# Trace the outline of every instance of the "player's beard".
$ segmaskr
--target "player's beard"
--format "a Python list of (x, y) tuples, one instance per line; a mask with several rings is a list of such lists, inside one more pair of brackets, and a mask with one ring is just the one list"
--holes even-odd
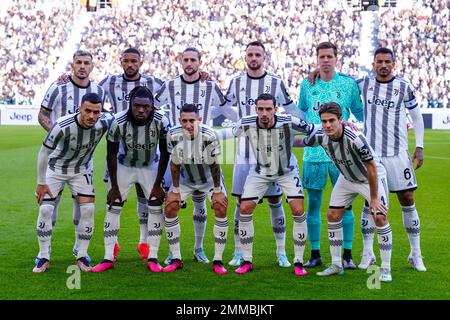
[[(261, 69), (262, 68), (262, 64), (256, 63), (257, 64), (249, 63), (247, 66), (250, 70), (255, 71), (257, 71)], [(254, 65), (256, 66), (253, 66)]]
[(189, 71), (188, 71), (185, 69), (183, 69), (184, 73), (189, 76), (191, 76), (198, 72), (198, 67), (197, 69), (193, 68)]
[(125, 74), (126, 78), (131, 78), (129, 79), (136, 77), (137, 74), (138, 76), (139, 70), (134, 70), (133, 68), (131, 72), (128, 68), (126, 71), (125, 69)]

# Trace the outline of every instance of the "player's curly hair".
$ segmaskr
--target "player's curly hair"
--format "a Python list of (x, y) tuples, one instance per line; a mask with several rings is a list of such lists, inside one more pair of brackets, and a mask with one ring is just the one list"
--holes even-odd
[(131, 117), (133, 118), (131, 110), (134, 100), (137, 97), (146, 98), (150, 99), (152, 109), (151, 112), (150, 118), (151, 120), (156, 109), (156, 108), (154, 104), (154, 99), (152, 91), (147, 87), (145, 86), (137, 86), (131, 90), (129, 94), (129, 106), (128, 111)]

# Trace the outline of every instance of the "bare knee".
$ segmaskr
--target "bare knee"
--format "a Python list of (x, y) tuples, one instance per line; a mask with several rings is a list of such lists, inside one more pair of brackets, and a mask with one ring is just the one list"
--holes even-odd
[(165, 212), (165, 216), (168, 218), (173, 218), (177, 217), (180, 206), (178, 202), (173, 202), (171, 203), (166, 205)]
[(397, 196), (401, 205), (404, 206), (410, 206), (414, 205), (414, 200), (413, 191), (411, 190), (409, 191), (405, 191), (399, 192), (398, 191)]
[(291, 200), (289, 203), (290, 208), (293, 216), (301, 216), (305, 213), (304, 212), (303, 200)]
[(220, 204), (217, 204), (213, 206), (214, 211), (217, 218), (225, 218), (226, 216), (227, 211), (227, 207)]
[(344, 212), (344, 208), (340, 209), (329, 208), (328, 211), (327, 215), (328, 221), (333, 222), (338, 222), (341, 220), (343, 212)]
[(387, 216), (386, 216), (382, 214), (378, 214), (374, 215), (374, 221), (376, 226), (381, 227), (387, 224), (388, 223)]
[(248, 201), (242, 201), (240, 207), (240, 214), (245, 215), (249, 215), (253, 213), (254, 209), (256, 206), (255, 202), (246, 200)]

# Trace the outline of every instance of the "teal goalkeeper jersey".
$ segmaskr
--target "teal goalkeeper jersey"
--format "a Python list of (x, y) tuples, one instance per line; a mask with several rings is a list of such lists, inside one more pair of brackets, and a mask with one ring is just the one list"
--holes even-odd
[[(334, 78), (330, 81), (326, 82), (317, 78), (313, 87), (305, 78), (301, 85), (299, 102), (298, 106), (301, 111), (305, 112), (306, 122), (311, 123), (319, 124), (321, 123), (318, 111), (320, 105), (329, 102), (336, 102), (342, 107), (343, 119), (348, 120), (351, 112), (359, 121), (363, 121), (363, 107), (359, 93), (358, 85), (354, 79), (346, 75), (336, 72)], [(310, 162), (331, 162), (331, 160), (322, 148), (314, 147), (305, 147), (303, 160)]]

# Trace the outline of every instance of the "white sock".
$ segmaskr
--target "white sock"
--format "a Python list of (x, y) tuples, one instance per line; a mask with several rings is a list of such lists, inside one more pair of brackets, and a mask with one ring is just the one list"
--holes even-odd
[(192, 199), (194, 207), (193, 216), (193, 221), (195, 233), (195, 249), (199, 248), (203, 248), (203, 241), (206, 228), (207, 215), (206, 202), (206, 194), (202, 194), (200, 195), (192, 195)]
[(78, 242), (78, 238), (77, 233), (78, 235), (78, 229), (79, 221), (81, 216), (80, 207), (76, 199), (73, 199), (73, 221), (75, 228), (74, 227), (75, 236), (75, 240), (74, 247), (78, 250), (79, 243)]
[(343, 241), (343, 229), (342, 220), (338, 221), (340, 222), (328, 222), (328, 230), (329, 236), (330, 250), (332, 258), (332, 264), (338, 265), (338, 266), (342, 267), (341, 252), (342, 245)]
[(375, 230), (376, 228), (374, 220), (372, 214), (369, 214), (369, 208), (365, 205), (364, 204), (361, 219), (361, 228), (363, 239), (363, 253), (365, 254), (369, 254), (373, 256), (374, 256), (373, 247), (373, 243)]
[(223, 253), (226, 243), (227, 239), (228, 225), (228, 221), (226, 217), (224, 218), (220, 218), (216, 217), (215, 220), (214, 229), (215, 249), (214, 261), (222, 261)]
[(120, 227), (120, 217), (122, 206), (117, 206), (113, 205), (110, 210), (108, 204), (105, 218), (104, 229), (104, 234), (105, 254), (104, 259), (114, 261), (114, 247), (116, 242)]
[(403, 224), (407, 233), (409, 240), (411, 249), (411, 253), (414, 255), (421, 256), (420, 241), (420, 220), (414, 203), (412, 206), (402, 206), (402, 216)]
[(234, 253), (237, 254), (242, 254), (242, 248), (239, 235), (239, 226), (240, 208), (240, 204), (237, 200), (236, 204), (234, 216), (234, 238), (235, 246)]
[(307, 234), (307, 230), (306, 215), (304, 214), (300, 216), (293, 216), (294, 221), (293, 228), (294, 250), (295, 257), (294, 258), (294, 263), (303, 263), (303, 257), (306, 244)]
[(139, 221), (140, 229), (140, 238), (139, 243), (147, 243), (148, 233), (148, 209), (147, 200), (144, 198), (138, 197), (137, 200), (138, 201), (137, 208), (137, 213)]
[(160, 245), (164, 221), (164, 217), (162, 213), (162, 206), (148, 206), (148, 210), (149, 214), (148, 219), (148, 241), (150, 249), (148, 258), (152, 258), (157, 259), (158, 257), (158, 252)]
[(54, 211), (54, 202), (51, 203), (48, 201), (42, 203), (39, 208), (39, 215), (37, 221), (37, 235), (39, 246), (39, 251), (38, 258), (44, 258), (50, 261), (50, 248), (52, 231), (53, 227), (52, 220), (52, 215)]
[(389, 223), (384, 226), (380, 227), (377, 227), (378, 235), (378, 241), (380, 250), (380, 254), (382, 263), (381, 264), (381, 268), (385, 268), (390, 270), (390, 265), (392, 250), (392, 233), (391, 228)]
[(172, 254), (172, 258), (175, 259), (180, 259), (181, 261), (180, 244), (180, 226), (179, 222), (178, 217), (173, 218), (169, 218), (165, 217), (165, 225), (167, 240), (169, 244), (169, 249)]
[(272, 227), (274, 235), (276, 242), (277, 249), (277, 253), (285, 254), (285, 249), (286, 227), (286, 222), (284, 210), (282, 205), (282, 201), (275, 204), (269, 203), (271, 217)]
[(78, 228), (78, 239), (79, 243), (77, 259), (81, 258), (86, 256), (91, 238), (93, 233), (94, 225), (94, 203), (80, 203), (80, 220)]
[(254, 232), (253, 215), (242, 215), (241, 213), (239, 220), (239, 232), (241, 247), (242, 245), (243, 259), (246, 261), (252, 262), (252, 253), (254, 236)]

